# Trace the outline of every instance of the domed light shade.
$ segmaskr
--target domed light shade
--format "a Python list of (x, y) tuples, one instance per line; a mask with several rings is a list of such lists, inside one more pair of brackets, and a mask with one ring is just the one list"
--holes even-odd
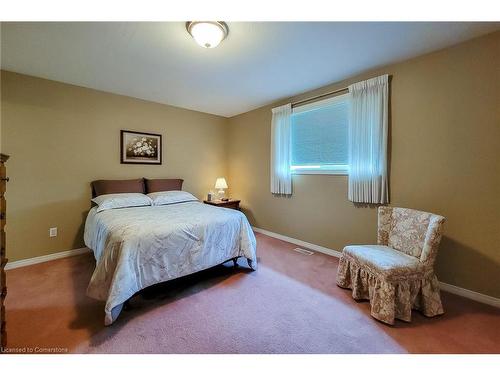
[(229, 30), (226, 23), (221, 21), (193, 21), (186, 23), (186, 28), (189, 33), (197, 43), (201, 46), (205, 48), (213, 48), (220, 44), (220, 43), (228, 34)]

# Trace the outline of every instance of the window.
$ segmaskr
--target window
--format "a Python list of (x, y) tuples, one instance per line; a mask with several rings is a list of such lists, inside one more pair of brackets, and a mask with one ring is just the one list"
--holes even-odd
[(291, 118), (291, 171), (296, 174), (348, 174), (348, 93), (331, 98), (294, 108)]

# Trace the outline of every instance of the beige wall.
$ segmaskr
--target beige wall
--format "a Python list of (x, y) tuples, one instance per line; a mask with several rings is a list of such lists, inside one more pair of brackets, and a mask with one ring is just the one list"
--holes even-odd
[[(366, 73), (303, 95), (292, 100), (343, 87), (350, 83), (385, 73), (392, 75), (391, 98), (390, 183), (391, 205), (415, 208), (444, 215), (448, 219), (437, 265), (438, 275), (442, 281), (500, 298), (500, 69), (500, 31), (435, 53)], [(349, 243), (374, 243), (376, 239), (376, 209), (367, 207), (358, 207), (347, 201), (347, 176), (303, 175), (293, 177), (294, 193), (290, 198), (274, 197), (270, 192), (269, 164), (271, 108), (287, 100), (231, 118), (229, 130), (229, 179), (232, 195), (240, 198), (252, 225), (288, 236), (338, 250)]]
[[(6, 166), (10, 179), (7, 190), (8, 219), (6, 224), (8, 258), (13, 261), (81, 247), (83, 243), (82, 235), (85, 217), (90, 205), (90, 181), (97, 179), (152, 177), (179, 177), (185, 180), (184, 188), (201, 197), (213, 186), (216, 177), (226, 173), (226, 137), (227, 119), (207, 114), (149, 102), (3, 71), (1, 77), (1, 90), (2, 152), (12, 155)], [(120, 129), (136, 130), (163, 134), (163, 162), (162, 166), (121, 165), (119, 158), (119, 143)], [(48, 227), (58, 227), (59, 235), (55, 238), (48, 238)]]

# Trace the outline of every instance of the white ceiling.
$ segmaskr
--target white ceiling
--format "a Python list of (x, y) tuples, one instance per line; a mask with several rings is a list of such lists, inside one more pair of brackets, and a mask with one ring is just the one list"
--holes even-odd
[(198, 46), (187, 33), (183, 22), (145, 23), (107, 23), (3, 23), (1, 30), (1, 65), (2, 69), (124, 95), (229, 117), (348, 77), (371, 68), (406, 59), (451, 45), (499, 29), (500, 23), (357, 23), (321, 22), (228, 22), (230, 31), (227, 39), (214, 49), (205, 49)]

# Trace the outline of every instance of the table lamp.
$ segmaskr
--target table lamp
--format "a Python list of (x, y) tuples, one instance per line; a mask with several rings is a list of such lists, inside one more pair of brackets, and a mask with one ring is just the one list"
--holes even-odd
[(218, 194), (223, 197), (224, 195), (224, 189), (227, 189), (228, 187), (228, 186), (225, 179), (226, 178), (220, 177), (216, 179), (215, 188), (218, 189), (219, 189)]

